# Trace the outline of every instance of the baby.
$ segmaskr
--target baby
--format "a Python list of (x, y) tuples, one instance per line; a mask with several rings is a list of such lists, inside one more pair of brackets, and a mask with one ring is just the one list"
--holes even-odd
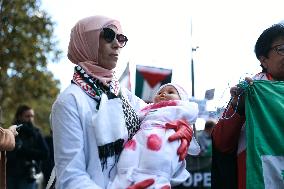
[[(169, 83), (160, 87), (160, 88), (154, 97), (154, 103), (148, 105), (139, 112), (139, 116), (142, 121), (140, 129), (134, 136), (133, 138), (126, 143), (118, 161), (117, 168), (117, 174), (113, 181), (108, 188), (111, 189), (124, 189), (133, 184), (143, 180), (151, 178), (155, 179), (155, 183), (150, 188), (161, 189), (170, 189), (172, 185), (177, 185), (185, 181), (190, 175), (186, 169), (186, 161), (179, 161), (177, 150), (180, 144), (180, 141), (169, 142), (167, 138), (176, 132), (172, 129), (165, 129), (166, 123), (172, 123), (178, 120), (185, 120), (190, 124), (194, 124), (198, 115), (198, 106), (196, 103), (188, 101), (188, 96), (183, 88), (176, 84)], [(192, 155), (198, 155), (201, 149), (193, 136), (190, 144), (188, 153)]]

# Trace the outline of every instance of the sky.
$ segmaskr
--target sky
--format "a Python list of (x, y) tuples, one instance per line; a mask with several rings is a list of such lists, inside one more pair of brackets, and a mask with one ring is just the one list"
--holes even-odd
[[(235, 1), (227, 0), (139, 0), (42, 0), (42, 7), (52, 16), (52, 20), (56, 23), (55, 28), (55, 35), (59, 41), (59, 47), (63, 52), (63, 58), (57, 63), (50, 62), (48, 67), (61, 83), (61, 90), (65, 89), (69, 84), (72, 77), (74, 65), (66, 57), (71, 28), (82, 18), (93, 15), (103, 15), (115, 18), (121, 22), (124, 34), (128, 37), (129, 41), (120, 56), (117, 70), (118, 74), (122, 73), (127, 63), (130, 63), (132, 91), (134, 92), (135, 82), (135, 73), (136, 65), (141, 65), (172, 69), (172, 81), (181, 84), (191, 95), (191, 60), (194, 64), (195, 90), (195, 98), (203, 99), (206, 90), (215, 88), (215, 94), (214, 99), (207, 102), (208, 109), (213, 110), (219, 107), (224, 107), (230, 98), (229, 89), (247, 76), (251, 76), (261, 71), (260, 64), (254, 55), (254, 46), (257, 39), (263, 30), (274, 24), (284, 20), (283, 8), (284, 0), (260, 0), (256, 1), (242, 0)], [(198, 47), (195, 53), (190, 49)]]

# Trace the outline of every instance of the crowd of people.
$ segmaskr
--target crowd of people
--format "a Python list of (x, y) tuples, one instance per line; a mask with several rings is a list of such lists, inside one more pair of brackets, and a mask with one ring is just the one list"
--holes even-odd
[[(16, 189), (37, 189), (37, 177), (39, 173), (46, 172), (44, 181), (47, 188), (66, 189), (84, 188), (127, 189), (159, 188), (168, 189), (182, 183), (191, 176), (186, 169), (185, 157), (189, 155), (212, 156), (212, 189), (235, 188), (246, 189), (246, 140), (250, 140), (246, 135), (246, 102), (244, 90), (240, 85), (232, 86), (230, 92), (232, 97), (223, 115), (217, 120), (208, 120), (205, 124), (205, 129), (194, 137), (192, 126), (197, 118), (198, 114), (198, 105), (190, 101), (187, 94), (179, 84), (171, 83), (162, 86), (154, 96), (154, 103), (148, 104), (127, 89), (120, 86), (114, 71), (117, 65), (119, 54), (128, 41), (118, 20), (102, 16), (91, 16), (78, 21), (72, 29), (68, 49), (68, 59), (75, 65), (73, 77), (70, 85), (58, 96), (51, 109), (50, 121), (51, 129), (51, 137), (46, 139), (35, 125), (34, 120), (34, 111), (31, 107), (24, 105), (18, 106), (12, 126), (7, 129), (0, 128), (1, 170), (1, 188)], [(255, 45), (255, 53), (263, 72), (257, 74), (252, 78), (245, 78), (249, 86), (256, 80), (284, 81), (284, 24), (275, 24), (265, 30), (259, 37)]]

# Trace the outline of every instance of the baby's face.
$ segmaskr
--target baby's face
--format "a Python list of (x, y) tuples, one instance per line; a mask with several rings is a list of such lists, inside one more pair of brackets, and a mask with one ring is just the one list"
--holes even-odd
[(175, 100), (181, 100), (177, 90), (172, 86), (169, 85), (164, 87), (155, 95), (154, 99), (154, 103), (157, 103), (162, 101)]

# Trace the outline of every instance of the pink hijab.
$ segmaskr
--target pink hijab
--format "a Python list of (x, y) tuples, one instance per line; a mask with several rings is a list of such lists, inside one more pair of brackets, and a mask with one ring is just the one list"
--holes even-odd
[(68, 55), (67, 53), (68, 58), (71, 62), (80, 66), (85, 70), (87, 74), (102, 81), (105, 85), (106, 84), (111, 81), (114, 75), (114, 71), (106, 69), (98, 65), (98, 59), (99, 39), (102, 28), (107, 26), (112, 25), (116, 26), (119, 32), (121, 32), (121, 27), (119, 21), (109, 18), (102, 16), (92, 16), (83, 19), (77, 22), (77, 24), (73, 27), (71, 31), (69, 44), (68, 49)]

